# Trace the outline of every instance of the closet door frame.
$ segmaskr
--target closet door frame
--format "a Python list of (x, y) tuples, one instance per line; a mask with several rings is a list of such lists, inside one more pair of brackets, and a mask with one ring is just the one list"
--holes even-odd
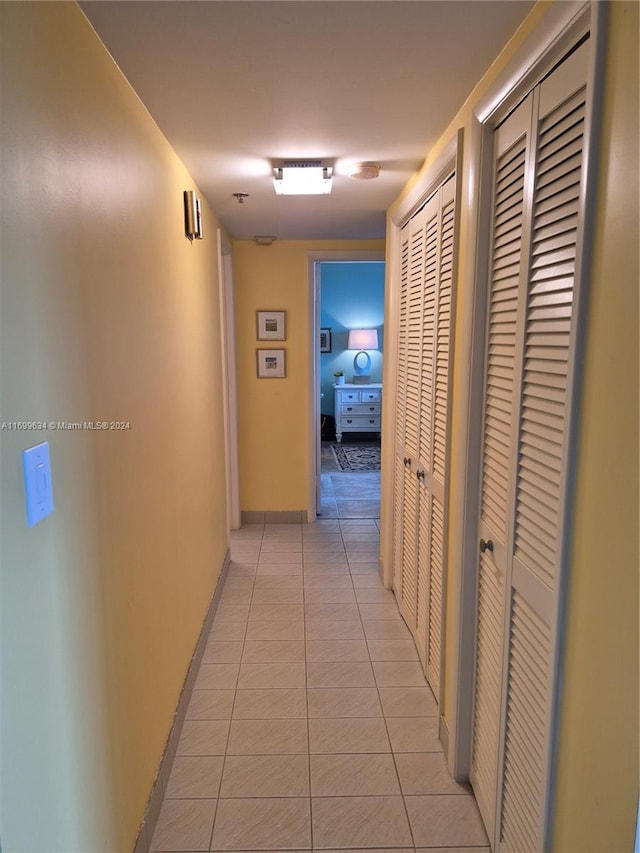
[[(467, 182), (476, 190), (467, 194), (467, 256), (476, 259), (467, 269), (464, 291), (472, 297), (461, 307), (460, 328), (463, 339), (470, 342), (470, 358), (458, 373), (466, 398), (465, 435), (459, 435), (459, 452), (453, 467), (459, 474), (452, 486), (452, 524), (463, 533), (452, 542), (451, 564), (460, 574), (459, 593), (452, 602), (453, 629), (449, 651), (454, 676), (450, 694), (450, 733), (448, 763), (454, 779), (468, 779), (472, 747), (479, 511), (487, 291), (488, 285), (488, 235), (491, 215), (492, 139), (495, 128), (585, 35), (590, 34), (591, 45), (587, 83), (589, 89), (583, 173), (584, 210), (575, 277), (582, 282), (575, 310), (577, 335), (574, 356), (576, 367), (569, 401), (567, 473), (564, 489), (564, 523), (560, 548), (562, 569), (559, 578), (558, 628), (562, 627), (573, 507), (578, 404), (577, 395), (581, 380), (585, 295), (588, 288), (590, 234), (594, 223), (595, 162), (597, 158), (597, 119), (601, 102), (605, 19), (604, 3), (566, 2), (553, 7), (474, 110), (468, 149), (470, 175)], [(553, 680), (558, 686), (562, 667), (563, 634), (559, 630)], [(553, 739), (557, 738), (559, 691), (555, 689), (552, 713)], [(553, 804), (554, 767), (546, 803)], [(547, 834), (553, 817), (548, 813)]]

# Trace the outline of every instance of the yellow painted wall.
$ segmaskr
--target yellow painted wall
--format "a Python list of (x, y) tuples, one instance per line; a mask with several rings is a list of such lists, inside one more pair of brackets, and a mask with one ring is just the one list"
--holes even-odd
[[(170, 728), (183, 680), (227, 548), (215, 219), (205, 206), (205, 241), (191, 244), (184, 238), (182, 191), (194, 187), (191, 179), (91, 29), (76, 3), (0, 3), (1, 67), (1, 421), (127, 421), (131, 429), (120, 431), (1, 431), (2, 464), (0, 833), (4, 851), (126, 851), (132, 849)], [(55, 513), (30, 530), (26, 527), (20, 451), (45, 439), (50, 443)]]
[[(308, 458), (314, 451), (314, 437), (307, 434), (307, 414), (312, 392), (308, 379), (311, 338), (310, 321), (310, 290), (307, 280), (308, 253), (332, 251), (384, 251), (384, 241), (276, 241), (270, 246), (257, 246), (254, 241), (236, 240), (233, 249), (236, 301), (239, 431), (239, 458), (242, 511), (274, 511), (308, 510)], [(256, 310), (286, 310), (286, 342), (258, 342), (256, 338)], [(256, 369), (256, 352), (257, 348), (284, 348), (286, 352), (286, 379), (258, 380)]]
[(581, 407), (574, 545), (569, 578), (566, 657), (559, 751), (554, 850), (567, 853), (632, 850), (638, 789), (638, 633), (639, 589), (638, 415), (639, 231), (638, 62), (639, 6), (635, 1), (610, 4), (598, 199), (584, 365), (584, 392)]
[[(638, 4), (634, 2), (610, 3), (600, 175), (584, 374), (584, 391), (581, 411), (574, 544), (569, 573), (567, 628), (556, 790), (553, 802), (554, 828), (553, 849), (563, 853), (619, 851), (632, 849), (638, 790), (638, 287)], [(474, 259), (465, 255), (469, 224), (465, 199), (474, 191), (470, 184), (468, 157), (465, 151), (460, 229), (460, 259), (452, 411), (452, 485), (460, 481), (457, 465), (467, 394), (459, 376), (469, 346), (468, 331), (463, 322), (467, 269)], [(484, 77), (426, 159), (425, 169), (433, 162), (460, 126), (468, 143), (472, 108), (541, 20), (550, 4), (539, 3)], [(459, 595), (459, 566), (449, 564), (447, 649), (458, 626), (454, 625), (452, 603)], [(453, 674), (451, 657), (446, 660), (445, 718), (449, 718)], [(449, 531), (450, 555), (460, 531), (454, 515)]]

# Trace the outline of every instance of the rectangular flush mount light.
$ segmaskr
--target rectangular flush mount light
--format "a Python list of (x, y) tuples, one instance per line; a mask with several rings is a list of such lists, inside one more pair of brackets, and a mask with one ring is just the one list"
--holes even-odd
[(332, 184), (332, 167), (323, 166), (320, 160), (314, 161), (285, 161), (282, 166), (274, 167), (274, 185), (276, 194), (283, 195), (312, 195), (327, 194), (331, 192)]

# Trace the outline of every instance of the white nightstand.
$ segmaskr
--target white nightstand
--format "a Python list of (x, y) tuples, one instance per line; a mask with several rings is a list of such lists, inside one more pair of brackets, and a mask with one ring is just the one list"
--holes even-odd
[(381, 417), (382, 383), (375, 383), (367, 385), (358, 385), (348, 384), (338, 385), (334, 384), (336, 434), (337, 441), (341, 442), (343, 433), (350, 432), (381, 432)]

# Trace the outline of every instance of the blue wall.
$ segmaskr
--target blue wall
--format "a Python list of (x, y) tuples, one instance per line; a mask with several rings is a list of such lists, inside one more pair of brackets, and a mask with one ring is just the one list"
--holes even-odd
[[(324, 262), (320, 264), (321, 327), (332, 329), (332, 353), (321, 353), (321, 390), (323, 394), (321, 410), (324, 414), (334, 415), (333, 384), (335, 380), (333, 374), (336, 370), (343, 370), (346, 382), (351, 382), (354, 374), (353, 365), (355, 351), (346, 350), (349, 329), (369, 328), (378, 330), (379, 344), (381, 351), (383, 346), (385, 264), (381, 261), (371, 262)], [(371, 382), (382, 382), (382, 352), (371, 351)]]

